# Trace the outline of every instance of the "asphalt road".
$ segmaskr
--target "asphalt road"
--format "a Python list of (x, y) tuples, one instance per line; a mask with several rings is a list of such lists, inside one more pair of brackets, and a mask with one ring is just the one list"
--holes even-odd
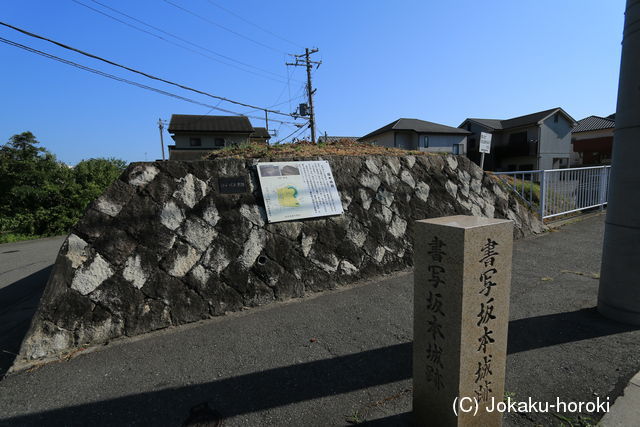
[[(68, 361), (46, 365), (37, 370), (9, 376), (0, 382), (0, 425), (181, 425), (188, 417), (205, 419), (224, 418), (225, 426), (246, 425), (346, 425), (357, 420), (372, 425), (409, 425), (411, 404), (412, 274), (407, 272), (363, 284), (156, 333), (131, 341), (114, 343)], [(599, 268), (604, 216), (595, 216), (543, 236), (515, 242), (506, 389), (516, 400), (554, 401), (557, 397), (569, 401), (592, 401), (597, 397), (614, 400), (640, 366), (640, 330), (601, 318), (595, 310)], [(560, 425), (561, 419), (553, 414), (514, 414), (506, 416), (506, 425)], [(205, 402), (211, 410), (197, 406)], [(589, 415), (596, 420), (603, 414)]]
[(37, 306), (58, 251), (65, 237), (54, 237), (48, 238), (0, 245), (0, 378), (10, 366), (18, 349), (23, 337), (27, 330)]

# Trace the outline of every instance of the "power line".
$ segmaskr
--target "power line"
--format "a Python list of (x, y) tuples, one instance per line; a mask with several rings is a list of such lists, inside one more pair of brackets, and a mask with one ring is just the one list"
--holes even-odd
[[(271, 108), (289, 103), (293, 100), (301, 98), (306, 96), (301, 94), (301, 95), (295, 97), (272, 105), (270, 105), (266, 108)], [(252, 110), (248, 110), (244, 113), (251, 113), (257, 111), (264, 111), (261, 109), (250, 109)]]
[(296, 117), (292, 114), (283, 113), (279, 111), (265, 109), (265, 108), (233, 100), (223, 97), (215, 95), (158, 77), (114, 62), (109, 60), (64, 44), (30, 32), (0, 21), (0, 25), (7, 27), (34, 38), (40, 39), (72, 51), (79, 53), (83, 55), (129, 71), (146, 77), (155, 80), (190, 91), (227, 102), (247, 107), (258, 109), (285, 116)]
[[(251, 68), (270, 75), (270, 76), (259, 74), (202, 53), (198, 51), (176, 43), (163, 37), (129, 23), (77, 0), (71, 0), (75, 3), (136, 30), (150, 35), (170, 44), (203, 56), (215, 61), (251, 74), (283, 83), (283, 77), (277, 74), (259, 67), (240, 61), (228, 56), (215, 51), (206, 47), (192, 42), (184, 38), (157, 27), (96, 0), (90, 0), (92, 2), (150, 28), (163, 34), (167, 35), (197, 48), (201, 49), (245, 67)], [(277, 77), (277, 79), (272, 77), (271, 76)]]
[[(257, 116), (245, 115), (229, 110), (225, 109), (189, 98), (146, 85), (117, 76), (61, 58), (16, 42), (0, 37), (0, 42), (16, 47), (71, 66), (114, 80), (129, 84), (143, 89), (188, 102), (236, 115), (263, 120)], [(296, 125), (296, 123), (287, 121), (272, 119), (272, 121), (285, 124)]]
[(243, 38), (263, 47), (279, 53), (287, 53), (285, 52), (265, 44), (252, 38), (251, 38), (220, 24), (181, 6), (169, 0), (163, 0), (167, 3), (204, 21), (212, 25), (216, 26), (236, 35), (239, 37)]
[(274, 143), (275, 144), (277, 144), (285, 140), (290, 137), (294, 136), (294, 134), (296, 134), (304, 130), (310, 126), (308, 125), (309, 124), (305, 125), (299, 129), (297, 129), (293, 132), (285, 137)]
[(218, 4), (211, 0), (207, 1), (214, 6), (219, 8), (234, 16), (242, 21), (251, 25), (279, 39), (300, 48), (304, 47), (300, 45), (273, 32), (250, 21), (238, 14)]

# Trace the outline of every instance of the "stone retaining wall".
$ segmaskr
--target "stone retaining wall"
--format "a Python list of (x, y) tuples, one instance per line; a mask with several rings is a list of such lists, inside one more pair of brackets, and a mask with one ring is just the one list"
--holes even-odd
[[(544, 226), (532, 212), (467, 159), (453, 155), (408, 156), (328, 157), (346, 213), (340, 216), (267, 224), (255, 166), (258, 160), (226, 159), (192, 162), (133, 163), (122, 175), (89, 209), (75, 226), (62, 247), (37, 312), (14, 365), (15, 371), (43, 359), (57, 358), (77, 348), (105, 343), (115, 338), (134, 335), (224, 314), (229, 311), (296, 297), (412, 266), (413, 220), (459, 214), (513, 219), (517, 238), (542, 231)], [(232, 195), (218, 193), (217, 177), (245, 176), (250, 192)]]

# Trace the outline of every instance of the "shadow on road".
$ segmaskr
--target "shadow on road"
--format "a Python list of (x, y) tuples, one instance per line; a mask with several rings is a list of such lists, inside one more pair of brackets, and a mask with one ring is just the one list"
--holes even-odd
[(30, 326), (31, 320), (37, 309), (41, 297), (53, 266), (49, 266), (0, 289), (0, 379), (11, 366), (20, 347), (22, 341)]
[[(186, 419), (194, 405), (205, 401), (225, 418), (255, 412), (318, 398), (342, 394), (362, 389), (409, 379), (412, 374), (412, 343), (402, 343), (386, 347), (338, 357), (261, 371), (202, 384), (160, 390), (6, 419), (2, 423), (25, 425), (71, 425), (78, 421), (91, 419), (95, 425), (114, 424), (178, 425)], [(510, 321), (508, 353), (516, 353), (559, 344), (616, 334), (639, 329), (601, 318), (594, 308), (577, 311)], [(384, 425), (403, 424), (408, 421), (410, 413), (374, 421), (368, 425)]]
[(521, 319), (509, 322), (509, 331), (507, 353), (512, 354), (539, 348), (600, 337), (638, 330), (640, 327), (619, 323), (605, 318), (600, 315), (595, 307), (574, 311)]

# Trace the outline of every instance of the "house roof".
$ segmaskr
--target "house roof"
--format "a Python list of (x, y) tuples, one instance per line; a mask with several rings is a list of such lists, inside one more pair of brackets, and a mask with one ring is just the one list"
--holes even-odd
[(325, 137), (324, 135), (321, 135), (318, 139), (319, 142), (338, 142), (342, 140), (346, 140), (352, 142), (356, 142), (359, 138), (360, 137), (348, 136), (333, 136), (329, 135)]
[(372, 132), (358, 139), (361, 140), (376, 135), (392, 130), (405, 131), (412, 131), (420, 133), (449, 134), (469, 134), (471, 133), (463, 129), (448, 126), (440, 124), (417, 119), (401, 118)]
[(272, 137), (271, 136), (265, 127), (254, 127), (254, 131), (250, 136), (250, 137), (255, 138), (262, 138), (269, 139)]
[[(597, 116), (590, 116), (578, 121), (577, 127), (573, 128), (572, 133), (591, 131), (598, 130), (615, 128), (615, 118), (605, 118)], [(615, 116), (615, 114), (611, 116)]]
[(227, 132), (250, 133), (255, 130), (246, 116), (219, 116), (197, 115), (192, 115), (172, 114), (168, 130), (170, 133), (181, 132)]
[(576, 121), (560, 107), (554, 108), (538, 112), (509, 119), (491, 119), (469, 118), (464, 121), (463, 124), (467, 121), (473, 121), (494, 130), (504, 130), (513, 128), (538, 124), (545, 119), (557, 112), (562, 113), (569, 121), (575, 125)]

